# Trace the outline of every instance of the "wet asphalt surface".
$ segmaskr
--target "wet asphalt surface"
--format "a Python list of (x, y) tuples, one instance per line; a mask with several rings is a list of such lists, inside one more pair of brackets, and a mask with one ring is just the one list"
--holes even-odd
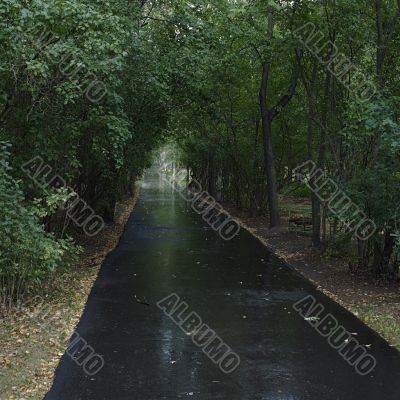
[[(52, 388), (44, 399), (125, 400), (187, 399), (316, 400), (380, 399), (400, 399), (400, 355), (349, 313), (320, 293), (266, 250), (260, 243), (244, 230), (232, 241), (224, 241), (175, 193), (153, 177), (147, 177), (138, 202), (118, 246), (105, 260), (89, 298), (77, 331), (97, 353), (104, 357), (104, 367), (94, 376), (89, 375), (66, 354), (61, 359)], [(361, 377), (292, 307), (294, 303), (311, 293), (348, 331), (359, 334), (355, 337), (362, 345), (370, 345), (369, 352), (377, 359), (377, 367), (369, 374)], [(172, 293), (178, 294), (241, 358), (240, 366), (230, 374), (224, 374), (155, 303)]]

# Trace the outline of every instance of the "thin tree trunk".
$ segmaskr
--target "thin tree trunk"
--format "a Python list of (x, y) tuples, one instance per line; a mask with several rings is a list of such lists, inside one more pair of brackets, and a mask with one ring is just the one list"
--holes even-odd
[(382, 12), (382, 0), (375, 0), (376, 24), (377, 33), (376, 46), (376, 69), (377, 79), (378, 83), (381, 88), (384, 86), (384, 63), (386, 52), (386, 47), (384, 37), (383, 21)]
[[(316, 117), (316, 89), (318, 66), (318, 61), (315, 59), (312, 71), (311, 76), (308, 76), (304, 66), (301, 62), (300, 54), (297, 52), (297, 60), (300, 68), (302, 81), (306, 91), (308, 103), (308, 116), (307, 139), (308, 156), (309, 160), (314, 161), (314, 132)], [(312, 242), (314, 246), (319, 247), (321, 244), (321, 207), (319, 198), (313, 193), (311, 194), (312, 212)]]
[(272, 145), (272, 119), (270, 118), (270, 114), (267, 103), (267, 94), (269, 74), (269, 65), (265, 60), (262, 64), (262, 77), (259, 97), (262, 122), (263, 141), (265, 170), (267, 178), (267, 186), (269, 210), (270, 224), (271, 227), (276, 227), (280, 225), (280, 220), (278, 200), (277, 178), (276, 177), (275, 162)]

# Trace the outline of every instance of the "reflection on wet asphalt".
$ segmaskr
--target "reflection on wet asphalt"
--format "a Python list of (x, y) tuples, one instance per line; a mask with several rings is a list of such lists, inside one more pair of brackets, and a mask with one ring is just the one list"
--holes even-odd
[[(400, 358), (398, 353), (346, 311), (328, 299), (272, 255), (256, 240), (243, 230), (231, 241), (224, 241), (177, 195), (148, 173), (137, 205), (118, 246), (105, 260), (76, 331), (104, 358), (105, 366), (96, 376), (89, 376), (65, 354), (61, 360), (52, 389), (44, 399), (118, 400), (192, 399), (298, 400), (302, 399), (323, 400), (373, 399), (396, 400), (400, 399)], [(370, 352), (377, 360), (377, 368), (367, 376), (359, 376), (316, 331), (293, 310), (292, 304), (311, 293), (348, 331), (358, 333), (357, 340), (364, 345), (371, 345)], [(231, 374), (222, 373), (177, 325), (154, 304), (171, 293), (177, 293), (241, 358), (241, 365)], [(135, 298), (146, 299), (150, 306), (138, 302)]]

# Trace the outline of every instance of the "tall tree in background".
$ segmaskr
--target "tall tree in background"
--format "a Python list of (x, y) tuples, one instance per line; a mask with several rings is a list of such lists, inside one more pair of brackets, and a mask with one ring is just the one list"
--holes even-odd
[[(273, 135), (273, 121), (286, 106), (295, 94), (298, 77), (297, 66), (293, 62), (291, 81), (287, 93), (278, 100), (276, 104), (272, 106), (268, 93), (268, 83), (273, 78), (271, 70), (271, 63), (260, 54), (260, 59), (262, 67), (261, 81), (259, 95), (260, 108), (262, 120), (262, 126), (264, 150), (264, 159), (268, 188), (267, 186), (270, 224), (271, 227), (276, 227), (280, 225), (277, 176), (275, 162), (272, 139)], [(273, 42), (274, 36), (274, 25), (275, 27), (274, 13), (276, 9), (272, 6), (268, 6), (268, 40)]]

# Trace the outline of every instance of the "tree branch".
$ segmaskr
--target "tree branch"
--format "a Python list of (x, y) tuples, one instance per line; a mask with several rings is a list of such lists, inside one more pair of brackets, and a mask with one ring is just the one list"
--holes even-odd
[(297, 84), (298, 80), (298, 70), (296, 64), (294, 64), (292, 72), (291, 81), (288, 90), (287, 94), (282, 97), (281, 98), (277, 103), (275, 106), (270, 109), (269, 114), (271, 120), (278, 116), (279, 114), (283, 109), (290, 101), (296, 93)]

